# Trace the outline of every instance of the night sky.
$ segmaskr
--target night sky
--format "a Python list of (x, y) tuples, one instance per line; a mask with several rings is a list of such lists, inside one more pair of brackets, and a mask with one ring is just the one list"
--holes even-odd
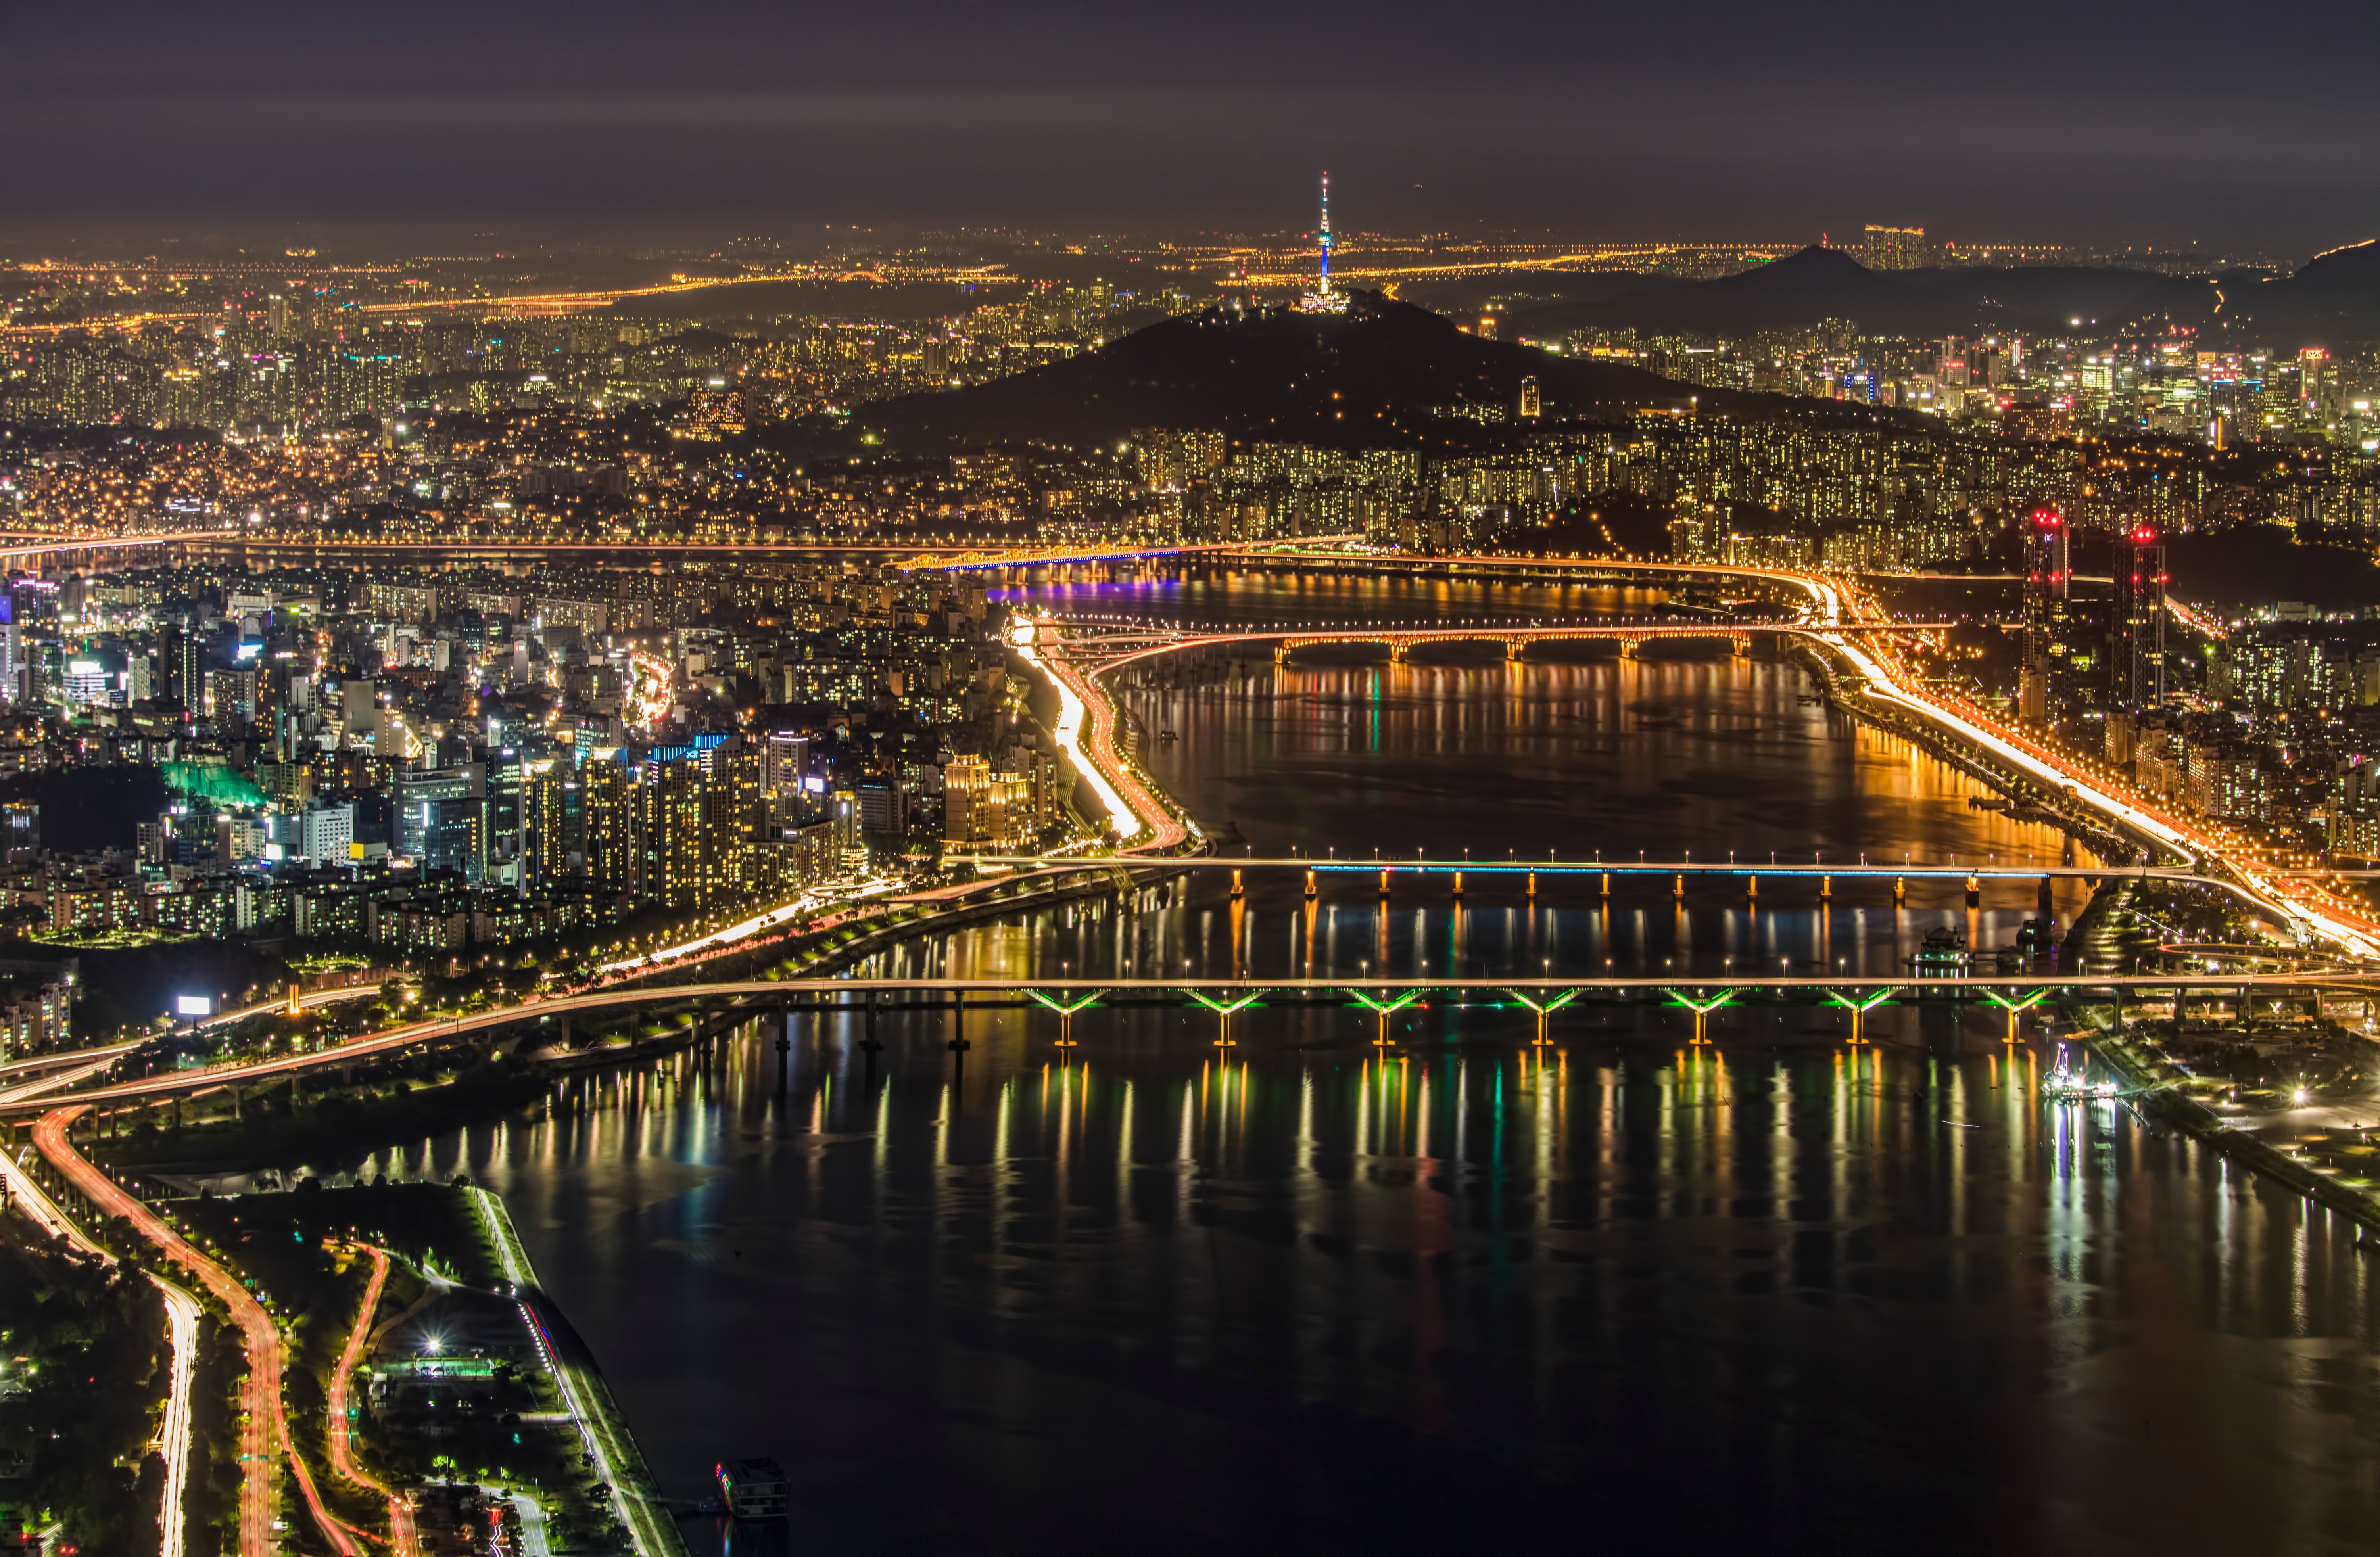
[(2380, 52), (2380, 12), (2365, 3), (1989, 4), (1566, 3), (1069, 5), (1057, 0), (854, 0), (844, 5), (174, 5), (13, 6), (0, 52), (0, 236), (185, 232), (285, 236), (373, 233), (631, 244), (756, 232), (795, 238), (836, 223), (1017, 225), (1171, 235), (1308, 226), (1315, 170), (1331, 167), (1342, 226), (1778, 241), (1896, 221), (1976, 239), (2209, 244), (2300, 253), (2380, 232), (2380, 184), (2363, 79)]

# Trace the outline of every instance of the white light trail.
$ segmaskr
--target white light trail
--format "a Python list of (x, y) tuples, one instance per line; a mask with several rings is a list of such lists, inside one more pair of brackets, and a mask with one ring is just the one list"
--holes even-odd
[(186, 1549), (183, 1497), (188, 1479), (191, 1441), (190, 1406), (200, 1308), (190, 1293), (152, 1273), (150, 1276), (164, 1301), (171, 1354), (169, 1393), (160, 1436), (159, 1450), (165, 1467), (159, 1515), (161, 1533), (160, 1557), (183, 1557)]
[(903, 887), (905, 883), (896, 877), (876, 877), (828, 895), (810, 895), (701, 936), (601, 965), (598, 972), (612, 972), (627, 971), (707, 950), (720, 949), (821, 910), (835, 901), (857, 901)]
[(1041, 658), (1034, 646), (1035, 627), (1021, 626), (1011, 638), (1011, 645), (1022, 658), (1047, 675), (1059, 695), (1062, 710), (1052, 736), (1082, 778), (1089, 782), (1116, 825), (1120, 839), (1130, 839), (1145, 829), (1146, 824), (1081, 747), (1081, 735), (1088, 713), (1083, 700), (1070, 688), (1065, 678)]

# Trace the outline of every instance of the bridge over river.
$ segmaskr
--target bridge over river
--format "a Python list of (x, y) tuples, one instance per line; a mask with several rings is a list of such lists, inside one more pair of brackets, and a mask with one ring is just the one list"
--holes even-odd
[(953, 1045), (965, 1045), (967, 1013), (1004, 1008), (1047, 1012), (1060, 1047), (1070, 1045), (1072, 1020), (1092, 1008), (1167, 1008), (1211, 1014), (1215, 1044), (1232, 1044), (1232, 1019), (1257, 1007), (1336, 1009), (1378, 1023), (1385, 1042), (1387, 1015), (1415, 1005), (1533, 1011), (1541, 1044), (1560, 1041), (1550, 1018), (1565, 1008), (1647, 1003), (1693, 1012), (1699, 1043), (1710, 1014), (1732, 1007), (1803, 1005), (1850, 1012), (1850, 1041), (1860, 1042), (1860, 1018), (1888, 1003), (1913, 999), (1960, 1003), (2008, 1013), (2013, 1040), (2016, 1014), (2062, 996), (2117, 1002), (2276, 999), (2361, 1001), (2367, 1015), (2380, 990), (2380, 973), (2325, 965), (2277, 972), (2208, 972), (2110, 976), (2065, 973), (2003, 975), (1939, 974), (1921, 969), (1887, 976), (1762, 973), (1506, 977), (908, 979), (818, 978), (653, 985), (600, 990), (391, 1029), (315, 1050), (161, 1073), (67, 1093), (0, 1094), (0, 1118), (40, 1112), (67, 1102), (121, 1109), (345, 1068), (420, 1048), (493, 1044), (500, 1037), (535, 1035), (543, 1046), (566, 1044), (576, 1021), (644, 1011), (697, 1013), (697, 1035), (760, 1018), (859, 1018), (870, 1032), (877, 1012), (941, 1009), (953, 1019)]

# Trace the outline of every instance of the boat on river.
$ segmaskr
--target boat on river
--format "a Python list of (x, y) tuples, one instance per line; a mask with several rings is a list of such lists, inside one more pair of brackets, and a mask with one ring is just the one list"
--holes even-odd
[(2045, 1097), (2054, 1102), (2075, 1104), (2090, 1101), (2113, 1099), (2119, 1096), (2119, 1087), (2113, 1080), (2090, 1080), (2087, 1075), (2087, 1062), (2081, 1068), (2075, 1066), (2067, 1043), (2058, 1044), (2054, 1069), (2042, 1088)]

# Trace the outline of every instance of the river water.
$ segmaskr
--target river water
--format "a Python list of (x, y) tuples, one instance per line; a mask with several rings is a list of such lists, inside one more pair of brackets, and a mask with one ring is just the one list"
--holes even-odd
[[(795, 1518), (782, 1533), (684, 1525), (698, 1552), (1440, 1551), (1496, 1541), (1631, 1551), (2366, 1551), (2380, 1526), (2380, 1298), (2350, 1226), (2117, 1111), (2045, 1104), (2046, 1034), (2007, 1049), (1998, 1022), (1944, 1007), (1888, 1009), (1850, 1049), (1843, 1014), (1794, 1006), (1718, 1012), (1699, 1050), (1686, 1013), (1582, 1004), (1553, 1014), (1539, 1051), (1530, 1011), (1431, 1003), (1378, 1020), (1361, 1010), (1280, 1006), (1241, 1013), (1225, 1052), (1212, 1014), (1127, 1008), (1060, 1020), (1038, 1008), (972, 1012), (959, 1069), (947, 1011), (888, 1012), (872, 1067), (850, 1021), (800, 1021), (782, 1082), (771, 1033), (749, 1030), (720, 1057), (568, 1084), (547, 1119), (472, 1129), (382, 1154), (399, 1173), (470, 1172), (505, 1195), (543, 1279), (595, 1349), (666, 1491), (693, 1499), (715, 1458), (772, 1454), (792, 1472)], [(1791, 665), (1709, 657), (1486, 664), (1454, 650), (1439, 664), (1227, 662), (1128, 695), (1153, 771), (1203, 819), (1269, 852), (1694, 857), (2055, 861), (2057, 835), (1967, 806), (1973, 787), (1939, 762), (1811, 706)], [(1294, 878), (1257, 877), (1236, 904), (1219, 877), (976, 927), (890, 956), (894, 972), (1245, 972), (1649, 971), (1890, 966), (1937, 924), (1999, 944), (2037, 907), (2031, 887), (1998, 887), (1971, 913), (1955, 883), (1917, 882), (1901, 908), (1880, 879), (1767, 884), (1756, 905), (1736, 885), (1599, 879), (1548, 873), (1533, 900), (1518, 882), (1398, 882), (1384, 910), (1368, 874), (1330, 875), (1310, 907)], [(1426, 585), (1193, 578), (1045, 580), (1044, 592), (1206, 619), (1424, 614)], [(1462, 610), (1615, 609), (1487, 590)]]

